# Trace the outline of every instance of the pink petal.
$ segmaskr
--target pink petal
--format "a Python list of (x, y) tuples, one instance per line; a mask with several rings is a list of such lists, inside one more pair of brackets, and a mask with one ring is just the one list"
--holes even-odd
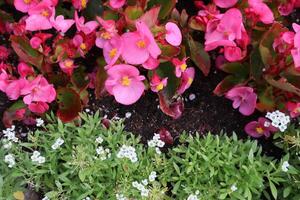
[(126, 0), (109, 0), (109, 4), (112, 8), (117, 9), (121, 8), (125, 4)]
[(171, 22), (168, 22), (165, 27), (166, 29), (166, 39), (168, 43), (174, 46), (179, 46), (181, 44), (182, 40), (182, 35), (180, 30), (176, 24)]
[(258, 122), (254, 121), (253, 121), (249, 123), (245, 126), (245, 128), (244, 129), (247, 134), (253, 137), (258, 138), (262, 136), (264, 134), (258, 134), (256, 130), (256, 129), (258, 126), (259, 125)]
[(31, 15), (25, 20), (26, 24), (26, 28), (25, 29), (29, 31), (30, 31), (47, 30), (52, 28), (52, 26), (48, 18), (44, 17), (40, 15)]
[(252, 114), (255, 110), (256, 106), (257, 96), (255, 93), (252, 93), (250, 94), (246, 97), (248, 98), (243, 101), (242, 102), (240, 106), (239, 110), (243, 115), (248, 116)]
[(238, 0), (214, 0), (214, 2), (218, 7), (223, 8), (228, 8), (234, 6), (236, 4)]

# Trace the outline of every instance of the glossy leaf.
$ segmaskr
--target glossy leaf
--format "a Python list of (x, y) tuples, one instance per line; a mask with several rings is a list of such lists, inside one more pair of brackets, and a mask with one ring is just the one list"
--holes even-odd
[(158, 93), (159, 98), (160, 108), (165, 114), (173, 118), (173, 119), (177, 119), (181, 116), (184, 109), (184, 104), (182, 100), (181, 99), (176, 101), (172, 101), (172, 100), (166, 97), (164, 93), (160, 92), (161, 93)]
[(76, 69), (75, 70), (72, 75), (71, 80), (74, 85), (80, 90), (86, 89), (89, 83), (89, 79), (87, 74), (84, 72), (84, 68), (82, 67), (80, 67)]
[(80, 111), (81, 113), (82, 107), (80, 97), (78, 93), (74, 90), (70, 88), (61, 88), (57, 90), (57, 100), (59, 107), (58, 111), (57, 112), (57, 116), (64, 122), (68, 122), (74, 120), (79, 114)]
[(164, 19), (168, 16), (169, 16), (172, 11), (175, 7), (177, 0), (163, 0), (165, 1), (159, 0), (150, 0), (148, 3), (148, 9), (149, 7), (160, 6), (161, 8), (159, 14), (159, 19)]
[(277, 88), (287, 92), (290, 92), (298, 96), (300, 96), (300, 88), (298, 88), (293, 85), (285, 80), (281, 79), (282, 80), (275, 80), (273, 77), (269, 76), (265, 76), (265, 80), (271, 85)]
[(273, 94), (273, 87), (271, 86), (268, 87), (259, 92), (258, 93), (258, 102), (256, 107), (259, 111), (264, 112), (270, 111), (274, 109), (276, 105), (275, 98)]
[(180, 53), (180, 49), (179, 47), (175, 47), (171, 45), (167, 44), (159, 44), (161, 43), (158, 44), (161, 50), (162, 54), (161, 55), (161, 59), (159, 60), (164, 61), (168, 61), (172, 58), (178, 56)]
[(217, 85), (213, 92), (218, 96), (220, 96), (224, 95), (227, 91), (231, 89), (235, 86), (239, 84), (241, 84), (247, 80), (243, 78), (238, 76), (233, 75), (229, 75)]

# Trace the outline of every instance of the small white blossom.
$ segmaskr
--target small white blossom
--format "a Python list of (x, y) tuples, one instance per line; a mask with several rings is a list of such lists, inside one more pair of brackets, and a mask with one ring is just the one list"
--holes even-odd
[(64, 140), (63, 139), (59, 137), (51, 147), (54, 151), (55, 150), (59, 148), (64, 142)]
[(99, 156), (101, 160), (104, 160), (111, 157), (111, 154), (110, 149), (107, 148), (105, 149), (101, 146), (97, 148), (96, 151), (96, 152)]
[(3, 142), (4, 143), (3, 148), (6, 149), (10, 149), (12, 146), (12, 142), (8, 141), (10, 140), (4, 139)]
[(132, 113), (130, 112), (126, 112), (125, 114), (125, 118), (129, 119), (132, 115)]
[(149, 180), (145, 179), (143, 181), (142, 179), (142, 184), (146, 186), (148, 185), (148, 181)]
[(89, 197), (87, 197), (82, 200), (91, 200), (91, 198)]
[(8, 128), (2, 131), (4, 135), (5, 138), (9, 141), (18, 142), (18, 139), (15, 134), (16, 134), (15, 131), (15, 126), (14, 125), (10, 127), (12, 128)]
[(116, 199), (119, 200), (129, 200), (122, 194), (116, 194)]
[(50, 200), (46, 195), (42, 200)]
[(36, 163), (41, 164), (45, 163), (45, 157), (41, 156), (40, 153), (41, 152), (35, 151), (34, 150), (32, 157), (31, 155), (31, 160)]
[(196, 95), (192, 93), (192, 94), (189, 95), (189, 100), (192, 101), (196, 99)]
[(190, 194), (187, 199), (188, 200), (198, 200), (198, 199), (197, 195), (193, 194)]
[(236, 191), (238, 189), (235, 184), (233, 185), (232, 185), (230, 189), (231, 189), (232, 192)]
[(96, 138), (95, 142), (99, 144), (101, 144), (103, 142), (103, 138), (100, 136)]
[(37, 127), (41, 127), (44, 123), (44, 120), (40, 118), (37, 118), (36, 121), (36, 125)]
[(9, 154), (5, 156), (4, 161), (6, 163), (7, 163), (9, 168), (12, 168), (15, 164), (15, 158), (13, 154)]
[(290, 117), (281, 112), (277, 110), (273, 112), (269, 112), (266, 114), (266, 118), (270, 119), (272, 121), (271, 125), (277, 128), (282, 132), (284, 132), (287, 128), (287, 126), (290, 122)]
[(117, 152), (117, 157), (120, 158), (126, 158), (130, 159), (132, 163), (134, 163), (138, 161), (138, 160), (135, 148), (131, 146), (123, 145), (120, 149), (118, 153)]
[(160, 135), (155, 133), (152, 139), (153, 140), (148, 141), (148, 146), (154, 148), (156, 148), (156, 152), (157, 154), (161, 154), (161, 152), (159, 148), (160, 148), (164, 147), (165, 143), (166, 142), (164, 142), (160, 139)]
[(142, 190), (141, 191), (141, 196), (146, 197), (150, 196), (149, 195), (149, 189), (144, 189)]
[(281, 168), (283, 172), (287, 172), (288, 171), (288, 167), (291, 165), (287, 162), (289, 161), (284, 161), (281, 167)]
[(161, 154), (161, 150), (157, 147), (155, 149), (156, 153), (160, 155)]
[(85, 112), (89, 113), (90, 111), (91, 110), (87, 108), (86, 107)]
[(148, 178), (150, 182), (156, 181), (155, 180), (157, 176), (157, 173), (154, 171), (152, 171), (149, 176)]

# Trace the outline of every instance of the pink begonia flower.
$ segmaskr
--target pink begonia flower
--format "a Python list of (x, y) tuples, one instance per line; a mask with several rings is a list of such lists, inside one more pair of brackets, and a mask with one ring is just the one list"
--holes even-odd
[(84, 57), (84, 56), (87, 51), (89, 47), (88, 46), (84, 41), (82, 36), (78, 34), (76, 35), (75, 36), (72, 41), (75, 47), (79, 48), (78, 49), (77, 51), (79, 52), (82, 57)]
[(62, 33), (63, 34), (67, 32), (75, 22), (73, 19), (64, 19), (64, 16), (62, 15), (60, 15), (55, 18), (54, 17), (50, 19), (52, 25), (57, 31)]
[(9, 81), (9, 83), (6, 88), (6, 90), (5, 92), (7, 96), (8, 96), (10, 100), (17, 100), (20, 96), (22, 92), (22, 90), (28, 83), (28, 81), (26, 79), (22, 78), (21, 79), (13, 80)]
[(0, 72), (0, 91), (4, 92), (4, 94), (9, 83), (9, 76), (6, 71), (2, 69)]
[(182, 40), (182, 36), (181, 32), (179, 28), (176, 24), (172, 22), (168, 22), (165, 26), (166, 32), (166, 41), (173, 46), (179, 46), (181, 44)]
[(240, 86), (242, 87), (237, 87), (233, 88), (227, 92), (225, 96), (229, 99), (233, 101), (233, 103), (232, 105), (234, 109), (237, 109), (239, 106), (239, 110), (243, 115), (248, 116), (252, 114), (255, 110), (256, 106), (257, 96), (256, 94), (251, 87), (246, 87)]
[(34, 75), (34, 71), (32, 67), (28, 66), (26, 63), (22, 62), (20, 62), (17, 67), (18, 72), (21, 77), (23, 78), (29, 75)]
[(162, 79), (155, 73), (151, 79), (150, 86), (151, 86), (151, 90), (154, 92), (158, 92), (164, 89), (165, 86), (166, 88), (168, 78), (167, 77)]
[(24, 103), (28, 105), (32, 103), (33, 102), (41, 102), (50, 103), (55, 100), (56, 96), (56, 92), (52, 84), (49, 84), (47, 80), (43, 77), (40, 75), (37, 77), (29, 83), (22, 89), (21, 94), (24, 95), (25, 95), (23, 99)]
[(98, 32), (97, 33), (96, 46), (100, 48), (103, 48), (105, 43), (112, 39), (114, 37), (118, 36), (117, 32), (118, 32), (116, 28), (116, 24), (114, 20), (105, 20), (100, 17), (96, 17), (98, 22), (100, 23), (102, 29)]
[(103, 53), (106, 63), (110, 66), (114, 65), (120, 56), (123, 50), (123, 42), (121, 38), (121, 37), (118, 36), (113, 38), (112, 39), (105, 43), (103, 49)]
[(295, 118), (299, 116), (300, 116), (300, 102), (295, 103), (293, 102), (287, 102), (286, 106), (289, 112), (290, 112), (290, 116), (293, 118)]
[(300, 25), (299, 25), (295, 23), (293, 23), (292, 26), (296, 34), (295, 34), (294, 38), (293, 42), (294, 40), (294, 47), (299, 48), (300, 48)]
[(300, 70), (300, 48), (296, 48), (291, 50), (291, 54), (293, 58), (295, 68), (298, 70)]
[(235, 8), (231, 8), (224, 14), (220, 20), (219, 19), (211, 20), (208, 22), (206, 31), (205, 36), (205, 50), (208, 51), (212, 50), (218, 47), (219, 46), (236, 46), (236, 44), (234, 40), (242, 39), (242, 31), (243, 27), (242, 22), (242, 16), (241, 12), (237, 9)]
[[(265, 24), (272, 24), (274, 21), (274, 16), (272, 10), (261, 0), (248, 0), (249, 8), (249, 12), (253, 13), (257, 16), (254, 16), (254, 17), (259, 19), (256, 19), (264, 23)], [(257, 20), (255, 19), (254, 19), (255, 21)]]
[(23, 12), (23, 13), (27, 13), (29, 9), (35, 6), (39, 3), (39, 0), (14, 0), (14, 5), (17, 10)]
[(295, 33), (291, 31), (286, 31), (288, 32), (284, 32), (280, 33), (280, 36), (274, 39), (273, 46), (273, 48), (274, 50), (280, 52), (278, 53), (283, 53), (292, 48), (293, 48), (294, 44), (294, 41)]
[(107, 71), (108, 77), (105, 83), (106, 90), (112, 95), (115, 97), (116, 101), (122, 104), (126, 105), (130, 105), (136, 102), (142, 95), (144, 91), (145, 87), (143, 81), (145, 77), (140, 75), (139, 70), (133, 66), (124, 64), (119, 64), (121, 65), (116, 65), (112, 67)]
[(233, 46), (225, 46), (224, 49), (224, 55), (227, 60), (231, 62), (233, 62), (241, 60), (243, 58), (242, 55), (242, 51), (239, 47)]
[(0, 61), (4, 61), (7, 60), (8, 56), (9, 56), (9, 50), (4, 46), (0, 46)]
[(32, 103), (28, 105), (29, 110), (32, 112), (39, 114), (45, 113), (49, 108), (48, 104), (44, 102), (35, 102), (37, 103)]
[(31, 47), (35, 49), (39, 49), (41, 45), (43, 42), (41, 38), (35, 36), (30, 39), (30, 43)]
[(150, 70), (154, 70), (155, 69), (159, 66), (160, 62), (159, 60), (154, 58), (151, 56), (150, 56), (148, 60), (141, 65), (146, 69)]
[(279, 130), (270, 124), (272, 123), (267, 119), (263, 117), (261, 117), (257, 120), (259, 121), (253, 121), (247, 124), (244, 129), (247, 134), (255, 138), (258, 138), (263, 136), (264, 135), (266, 137), (270, 137), (271, 132), (275, 132)]
[(30, 31), (47, 30), (52, 28), (52, 23), (51, 25), (50, 18), (55, 14), (55, 10), (53, 6), (48, 3), (44, 1), (42, 1), (34, 7), (30, 8), (28, 12), (29, 16), (25, 21), (26, 23), (26, 30)]
[(228, 8), (233, 6), (239, 1), (237, 0), (214, 0), (214, 2), (218, 7), (223, 8)]
[(119, 8), (123, 7), (126, 1), (127, 0), (109, 0), (109, 4), (112, 8), (116, 9), (120, 9)]
[(187, 68), (186, 60), (189, 58), (184, 58), (181, 60), (180, 60), (177, 58), (173, 58), (172, 61), (172, 63), (175, 67), (175, 74), (177, 78), (178, 76), (178, 78), (182, 76), (182, 72), (183, 74)]
[(70, 76), (72, 75), (74, 68), (78, 67), (74, 65), (74, 61), (71, 59), (67, 59), (63, 61), (61, 61), (60, 60), (59, 65), (63, 72), (69, 75)]
[(136, 64), (134, 65), (142, 64), (148, 60), (150, 56), (155, 59), (161, 54), (161, 51), (156, 42), (153, 35), (149, 29), (144, 22), (140, 21), (136, 21), (136, 25), (137, 31), (133, 32), (124, 33), (122, 36), (124, 44), (125, 48), (126, 46), (126, 52), (125, 49), (122, 53), (122, 56), (125, 61), (130, 64)]
[(183, 94), (192, 84), (194, 79), (195, 73), (195, 69), (192, 67), (190, 67), (186, 69), (183, 73), (181, 78), (181, 82), (179, 87), (177, 91), (178, 94)]
[(75, 21), (76, 27), (78, 31), (82, 31), (83, 33), (87, 35), (93, 32), (99, 25), (96, 21), (90, 21), (86, 23), (85, 24), (85, 20), (83, 16), (82, 15), (79, 19), (77, 11), (75, 11)]
[(290, 13), (294, 10), (295, 4), (295, 0), (289, 0), (285, 1), (284, 3), (282, 3), (278, 6), (278, 10), (279, 12), (282, 16), (286, 16), (290, 14), (292, 14)]
[(72, 0), (72, 5), (73, 5), (75, 9), (81, 10), (86, 8), (87, 6), (87, 4), (89, 0)]
[(24, 108), (20, 109), (19, 109), (15, 111), (15, 114), (16, 118), (20, 120), (24, 118), (26, 111), (26, 109)]

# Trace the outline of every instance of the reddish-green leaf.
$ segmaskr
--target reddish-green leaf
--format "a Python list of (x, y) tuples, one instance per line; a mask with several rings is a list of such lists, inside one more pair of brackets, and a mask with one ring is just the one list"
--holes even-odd
[(178, 56), (180, 53), (180, 49), (179, 47), (175, 47), (171, 45), (167, 44), (159, 44), (161, 43), (158, 44), (160, 48), (162, 53), (161, 56), (161, 61), (168, 61), (172, 58)]
[(231, 89), (235, 86), (239, 84), (242, 84), (245, 80), (244, 78), (233, 75), (230, 75), (225, 78), (225, 79), (220, 82), (214, 90), (214, 94), (220, 96), (224, 95), (227, 91)]
[(163, 92), (159, 92), (158, 94), (159, 98), (160, 108), (165, 114), (173, 118), (173, 119), (177, 119), (181, 116), (184, 109), (184, 104), (182, 100), (180, 100), (174, 101), (168, 98)]
[(277, 88), (287, 92), (290, 92), (298, 96), (300, 96), (300, 89), (296, 87), (290, 83), (286, 81), (286, 79), (275, 80), (273, 77), (269, 76), (265, 76), (265, 80), (271, 85)]
[(7, 109), (3, 114), (3, 120), (2, 118), (3, 123), (5, 126), (6, 127), (11, 127), (13, 125), (13, 121), (17, 120), (18, 118), (16, 116), (16, 111), (23, 108), (26, 108), (26, 106), (22, 100), (20, 100), (16, 102)]
[(73, 73), (71, 79), (72, 82), (80, 91), (86, 89), (89, 83), (89, 79), (87, 74), (84, 72), (84, 68), (82, 67), (80, 67), (76, 69)]
[(107, 78), (107, 74), (104, 68), (105, 64), (106, 66), (105, 61), (103, 57), (98, 59), (97, 60), (98, 68), (96, 76), (95, 88), (95, 92), (96, 98), (100, 99), (102, 95), (104, 90), (105, 85), (105, 81)]
[(160, 6), (161, 8), (159, 14), (159, 19), (164, 19), (169, 16), (172, 11), (175, 7), (177, 0), (150, 0), (148, 3), (148, 9), (149, 7)]

